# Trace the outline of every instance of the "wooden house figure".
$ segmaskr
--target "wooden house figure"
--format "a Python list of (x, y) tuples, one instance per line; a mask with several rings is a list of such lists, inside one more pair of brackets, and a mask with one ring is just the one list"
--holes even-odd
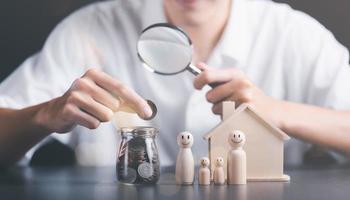
[[(290, 179), (289, 175), (284, 175), (283, 168), (284, 159), (283, 155), (284, 149), (284, 141), (289, 139), (289, 136), (275, 126), (268, 122), (263, 118), (248, 104), (242, 104), (235, 110), (235, 103), (227, 101), (223, 103), (223, 109), (222, 122), (204, 136), (204, 139), (208, 140), (209, 148), (209, 157), (211, 161), (218, 157), (223, 157), (225, 160), (225, 179), (227, 176), (227, 152), (229, 151), (230, 147), (228, 140), (229, 133), (235, 130), (239, 130), (245, 133), (246, 139), (246, 143), (244, 147), (247, 157), (247, 181), (289, 181)], [(214, 170), (215, 166), (211, 165), (210, 168), (212, 175)]]

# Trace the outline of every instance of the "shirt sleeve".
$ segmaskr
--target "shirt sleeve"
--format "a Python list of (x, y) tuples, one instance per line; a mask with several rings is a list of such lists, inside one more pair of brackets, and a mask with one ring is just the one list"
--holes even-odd
[(84, 35), (84, 31), (79, 28), (79, 26), (75, 26), (78, 20), (68, 18), (56, 27), (47, 40), (42, 50), (28, 59), (6, 79), (0, 84), (0, 106), (2, 107), (18, 109), (40, 103), (61, 95), (66, 91), (74, 80), (83, 74), (85, 67), (83, 57), (83, 43), (81, 35)]
[(285, 63), (293, 63), (290, 65), (287, 64), (286, 74), (289, 100), (315, 105), (340, 110), (350, 110), (350, 77), (349, 54), (348, 49), (338, 42), (332, 33), (318, 22), (305, 14), (299, 12), (295, 12), (290, 26), (289, 41), (289, 57)]
[[(350, 111), (350, 77), (349, 50), (337, 41), (333, 34), (318, 22), (305, 14), (300, 12), (294, 12), (289, 28), (288, 47), (288, 55), (286, 60), (284, 77), (286, 77), (287, 99), (295, 102), (304, 103), (337, 110), (343, 110)], [(349, 162), (349, 157), (331, 150), (328, 152), (340, 163)]]
[[(67, 91), (74, 80), (82, 75), (87, 69), (85, 56), (88, 56), (88, 50), (85, 44), (89, 37), (88, 32), (88, 23), (82, 23), (83, 16), (79, 14), (73, 14), (58, 25), (50, 35), (41, 51), (30, 57), (14, 72), (0, 84), (0, 107), (6, 108), (19, 109), (41, 103), (62, 95)], [(56, 134), (52, 134), (27, 152), (25, 156), (19, 163), (26, 165), (36, 149), (49, 140), (54, 137), (64, 143), (68, 143), (70, 134), (61, 135), (56, 137)]]

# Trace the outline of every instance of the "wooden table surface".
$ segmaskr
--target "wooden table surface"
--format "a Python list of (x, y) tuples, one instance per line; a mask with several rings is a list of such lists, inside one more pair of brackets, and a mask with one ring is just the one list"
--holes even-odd
[(192, 186), (179, 186), (175, 184), (173, 169), (162, 169), (160, 181), (155, 185), (127, 185), (119, 183), (116, 178), (115, 167), (101, 167), (97, 168), (87, 167), (72, 167), (58, 168), (38, 167), (34, 168), (28, 167), (16, 167), (4, 170), (0, 170), (0, 200), (9, 199), (13, 200), (22, 199), (33, 199), (37, 200), (44, 199), (99, 199), (103, 200), (110, 199), (145, 199), (149, 200), (154, 199), (178, 199), (182, 200), (191, 199), (213, 199), (217, 200), (224, 199), (231, 199), (244, 200), (249, 199), (270, 200), (285, 199), (296, 200), (300, 199), (311, 200), (325, 200), (350, 199), (350, 167), (335, 167), (321, 168), (303, 167), (287, 169), (286, 173), (291, 176), (291, 182), (287, 183), (275, 182), (250, 182), (245, 186), (217, 186), (213, 185), (207, 186), (200, 186), (196, 183)]

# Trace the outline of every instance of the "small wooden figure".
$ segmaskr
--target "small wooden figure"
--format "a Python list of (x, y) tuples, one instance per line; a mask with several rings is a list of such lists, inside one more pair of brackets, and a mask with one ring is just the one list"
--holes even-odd
[(200, 159), (200, 163), (199, 174), (198, 173), (199, 180), (198, 178), (199, 185), (210, 185), (210, 174), (209, 165), (210, 163), (209, 158), (205, 157), (203, 157)]
[(214, 182), (214, 184), (218, 185), (222, 185), (225, 184), (225, 175), (223, 165), (224, 167), (224, 159), (222, 157), (218, 157), (217, 159), (216, 157), (216, 161), (215, 165), (216, 164), (213, 176)]
[(189, 185), (193, 184), (194, 180), (194, 160), (191, 148), (193, 144), (193, 137), (191, 133), (187, 132), (181, 132), (177, 137), (177, 142), (179, 146), (179, 151), (177, 156), (176, 165), (176, 170), (175, 174), (176, 178), (176, 183), (178, 184), (185, 185)]
[(236, 130), (232, 132), (229, 135), (228, 141), (231, 146), (231, 150), (228, 152), (227, 175), (228, 180), (228, 184), (246, 184), (247, 177), (246, 176), (246, 154), (242, 147), (245, 143), (245, 136), (243, 132)]

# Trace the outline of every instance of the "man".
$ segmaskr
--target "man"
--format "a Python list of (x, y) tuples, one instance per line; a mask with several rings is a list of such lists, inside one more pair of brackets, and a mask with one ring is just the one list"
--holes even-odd
[[(0, 160), (3, 165), (8, 165), (16, 162), (26, 155), (23, 161), (28, 160), (44, 138), (54, 137), (76, 149), (78, 158), (95, 156), (96, 160), (88, 164), (114, 164), (117, 144), (112, 126), (108, 122), (121, 103), (113, 96), (118, 95), (133, 106), (141, 118), (148, 118), (152, 112), (143, 98), (152, 99), (158, 106), (159, 113), (152, 125), (161, 129), (158, 141), (162, 165), (174, 165), (177, 148), (175, 140), (177, 133), (184, 130), (192, 131), (195, 137), (194, 150), (196, 156), (205, 155), (207, 145), (200, 137), (221, 120), (211, 113), (220, 114), (222, 100), (232, 100), (239, 104), (248, 103), (255, 107), (257, 111), (291, 136), (307, 142), (324, 146), (336, 151), (346, 153), (350, 153), (350, 86), (349, 55), (347, 50), (337, 42), (331, 33), (313, 19), (283, 4), (274, 3), (270, 1), (244, 0), (221, 1), (217, 0), (140, 0), (138, 1), (113, 1), (94, 4), (77, 12), (62, 22), (51, 34), (41, 52), (28, 59), (22, 66), (1, 84), (0, 91)], [(195, 78), (190, 73), (183, 73), (169, 78), (149, 73), (140, 65), (135, 48), (138, 37), (143, 28), (157, 22), (168, 22), (183, 28), (193, 40), (194, 50), (193, 63), (204, 71)], [(294, 160), (288, 154), (292, 151), (301, 151), (306, 149), (292, 143), (287, 153), (287, 159)], [(212, 89), (203, 86), (220, 81), (224, 84)], [(90, 148), (89, 144), (101, 144)], [(87, 134), (92, 131), (99, 134)], [(301, 161), (295, 157), (295, 162)]]

